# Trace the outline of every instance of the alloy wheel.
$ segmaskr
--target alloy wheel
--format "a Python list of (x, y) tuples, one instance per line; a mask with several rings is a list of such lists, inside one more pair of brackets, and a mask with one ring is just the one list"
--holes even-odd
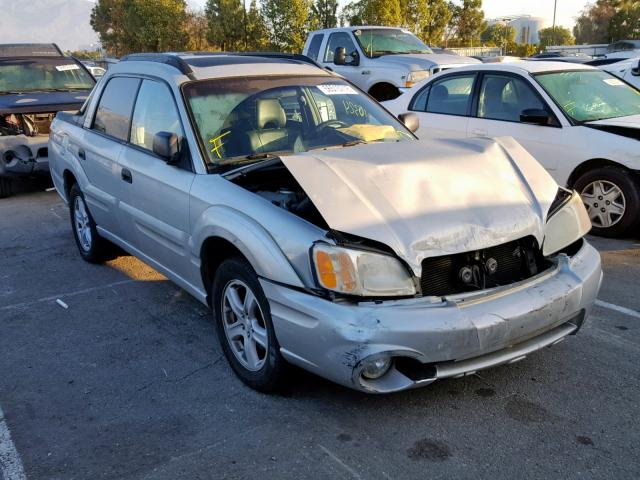
[(605, 180), (597, 180), (586, 185), (582, 191), (581, 196), (586, 207), (592, 223), (595, 227), (604, 228), (608, 228), (614, 226), (623, 218), (626, 208), (626, 199), (621, 189), (613, 183)]
[(267, 324), (256, 296), (246, 284), (239, 280), (232, 280), (224, 288), (222, 300), (222, 317), (224, 329), (231, 350), (238, 361), (248, 370), (256, 371), (262, 368), (267, 358), (268, 352), (268, 339)]
[(92, 246), (92, 235), (89, 216), (84, 200), (80, 196), (76, 196), (74, 202), (74, 223), (77, 235), (81, 248), (86, 252), (90, 251)]

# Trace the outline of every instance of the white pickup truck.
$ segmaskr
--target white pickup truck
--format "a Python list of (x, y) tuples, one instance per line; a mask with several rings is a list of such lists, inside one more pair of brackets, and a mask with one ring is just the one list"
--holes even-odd
[(311, 58), (324, 67), (338, 73), (380, 101), (395, 99), (406, 89), (440, 71), (459, 66), (482, 62), (472, 58), (447, 54), (436, 54), (425, 44), (408, 30), (390, 27), (368, 26), (364, 27), (348, 27), (319, 30), (310, 33), (304, 47), (303, 54)]

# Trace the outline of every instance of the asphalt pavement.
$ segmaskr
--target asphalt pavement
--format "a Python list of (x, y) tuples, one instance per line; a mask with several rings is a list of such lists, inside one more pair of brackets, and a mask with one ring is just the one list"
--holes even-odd
[(597, 306), (580, 334), (520, 362), (468, 377), (437, 382), (426, 388), (391, 395), (373, 396), (352, 391), (298, 370), (292, 374), (288, 390), (269, 397), (246, 388), (233, 374), (222, 355), (209, 311), (170, 281), (133, 257), (123, 256), (100, 267), (82, 262), (71, 235), (67, 209), (55, 192), (24, 192), (0, 201), (0, 470), (7, 480), (40, 479), (299, 479), (529, 478), (640, 479), (640, 291), (640, 241), (591, 239), (603, 255), (605, 278)]

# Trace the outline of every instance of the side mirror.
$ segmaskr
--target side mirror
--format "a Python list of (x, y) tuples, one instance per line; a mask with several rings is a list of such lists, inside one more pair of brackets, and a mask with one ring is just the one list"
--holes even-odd
[(414, 113), (405, 113), (398, 115), (398, 118), (405, 126), (408, 129), (412, 132), (416, 132), (419, 127), (419, 117)]
[(178, 136), (172, 132), (157, 132), (153, 140), (153, 152), (157, 155), (165, 160), (169, 164), (173, 164), (178, 161), (180, 150), (180, 142)]
[(521, 112), (520, 117), (520, 121), (523, 123), (533, 124), (545, 126), (554, 124), (551, 116), (546, 110), (540, 109), (526, 109)]
[(640, 59), (637, 66), (631, 70), (632, 75), (636, 76), (640, 76)]
[(345, 65), (346, 63), (346, 49), (343, 47), (338, 47), (335, 49), (334, 56), (334, 64), (337, 65)]

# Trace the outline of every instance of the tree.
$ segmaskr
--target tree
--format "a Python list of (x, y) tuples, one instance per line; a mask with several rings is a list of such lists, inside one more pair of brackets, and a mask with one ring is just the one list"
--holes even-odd
[(203, 11), (190, 10), (186, 13), (184, 30), (187, 37), (187, 44), (186, 49), (189, 51), (204, 51), (209, 50), (211, 46), (207, 39), (208, 29), (208, 24), (206, 16)]
[(365, 0), (362, 15), (362, 19), (364, 23), (371, 25), (394, 26), (398, 26), (402, 24), (403, 16), (399, 0)]
[(210, 43), (214, 44), (224, 51), (232, 51), (239, 50), (245, 47), (246, 41), (246, 13), (240, 0), (208, 0), (206, 4), (205, 10), (208, 26), (208, 32), (207, 37)]
[(333, 28), (337, 26), (338, 21), (337, 16), (338, 0), (315, 0), (311, 6), (311, 22), (314, 28)]
[(577, 43), (581, 44), (602, 43), (610, 43), (612, 39), (610, 32), (610, 26), (613, 18), (620, 6), (622, 0), (597, 0), (595, 4), (591, 4), (585, 8), (577, 19), (573, 31)]
[(266, 26), (261, 13), (257, 5), (256, 0), (252, 0), (247, 15), (247, 43), (246, 48), (250, 51), (258, 51), (267, 50), (269, 43), (269, 39), (268, 30)]
[(427, 7), (428, 15), (426, 19), (422, 24), (419, 35), (423, 41), (429, 45), (441, 45), (445, 31), (452, 18), (453, 14), (449, 5), (446, 0), (425, 0)]
[(452, 23), (455, 30), (456, 42), (462, 46), (473, 46), (474, 43), (479, 43), (481, 34), (486, 28), (486, 23), (484, 20), (484, 13), (482, 9), (482, 0), (462, 0), (462, 5), (449, 4), (452, 9), (453, 13)]
[(610, 38), (614, 41), (625, 39), (636, 39), (640, 38), (640, 2), (636, 0), (624, 0), (611, 19), (609, 34)]
[(485, 44), (492, 46), (504, 47), (511, 43), (515, 43), (516, 31), (514, 27), (500, 23), (496, 23), (488, 27), (481, 35), (481, 41)]
[(186, 16), (186, 5), (184, 0), (156, 0), (152, 2), (145, 0), (98, 0), (93, 8), (90, 22), (95, 31), (99, 34), (101, 42), (109, 53), (118, 56), (133, 52), (156, 52), (176, 50), (184, 50), (187, 44), (184, 28)]
[(400, 13), (401, 19), (401, 25), (416, 34), (418, 34), (422, 31), (423, 27), (428, 21), (430, 13), (428, 7), (428, 2), (425, 0), (399, 0)]
[(264, 0), (261, 11), (263, 18), (268, 30), (270, 47), (279, 50), (287, 52), (300, 52), (304, 45), (309, 28), (309, 15), (310, 5), (309, 0)]
[(539, 41), (539, 46), (542, 48), (552, 45), (571, 45), (575, 43), (575, 40), (568, 28), (557, 26), (542, 29), (538, 31)]

